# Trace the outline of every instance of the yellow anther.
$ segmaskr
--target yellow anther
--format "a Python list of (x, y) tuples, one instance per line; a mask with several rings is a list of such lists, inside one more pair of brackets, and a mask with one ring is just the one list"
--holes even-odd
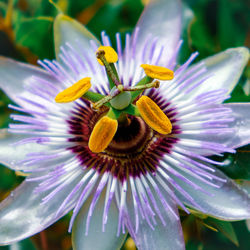
[(79, 98), (83, 95), (89, 90), (91, 86), (90, 79), (92, 78), (88, 77), (87, 77), (80, 80), (74, 84), (70, 87), (66, 89), (61, 92), (55, 97), (55, 101), (58, 103), (65, 103), (74, 101)]
[(88, 145), (90, 150), (95, 153), (98, 153), (104, 151), (108, 146), (112, 140), (117, 130), (118, 124), (117, 120), (112, 119), (106, 116), (104, 116), (97, 122), (90, 136)]
[[(100, 46), (97, 51), (97, 52), (101, 50), (103, 50), (105, 53), (105, 57), (108, 63), (114, 63), (118, 61), (118, 56), (116, 52), (112, 47), (108, 46)], [(97, 59), (99, 63), (103, 66), (104, 65), (102, 61), (99, 59)]]
[(144, 70), (146, 75), (152, 78), (160, 80), (172, 80), (174, 77), (174, 72), (171, 70), (164, 67), (152, 65), (146, 64), (142, 64), (141, 66)]
[(136, 103), (136, 105), (139, 110), (141, 116), (146, 123), (154, 130), (161, 134), (167, 134), (171, 133), (172, 129), (172, 125), (169, 119), (156, 103), (148, 97), (146, 96), (142, 96)]

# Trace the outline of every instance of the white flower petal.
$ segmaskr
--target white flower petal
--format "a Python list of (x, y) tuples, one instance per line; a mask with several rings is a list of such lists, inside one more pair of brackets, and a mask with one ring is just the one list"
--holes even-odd
[[(127, 208), (130, 215), (130, 221), (131, 225), (127, 224), (128, 231), (135, 241), (136, 245), (139, 250), (176, 250), (176, 249), (180, 250), (185, 249), (185, 244), (184, 242), (182, 229), (180, 221), (175, 217), (171, 211), (166, 208), (163, 208), (161, 202), (156, 198), (157, 205), (161, 213), (164, 218), (166, 225), (164, 226), (161, 221), (157, 215), (154, 217), (156, 221), (157, 225), (154, 225), (154, 229), (151, 228), (145, 219), (139, 218), (139, 227), (137, 233), (135, 233), (136, 223), (136, 219), (134, 219), (134, 215), (132, 197), (128, 202)], [(176, 204), (173, 203), (170, 197), (165, 197), (169, 205), (177, 215), (178, 211)], [(160, 190), (162, 188), (159, 186)], [(133, 230), (131, 228), (132, 225)]]
[(141, 250), (174, 250), (179, 249), (177, 250), (185, 249), (185, 246), (182, 233), (182, 229), (179, 221), (178, 221), (174, 218), (173, 217), (171, 213), (169, 214), (169, 219), (166, 226), (161, 225), (159, 221), (158, 220), (158, 224), (155, 228), (155, 230), (152, 230), (145, 221), (145, 220), (140, 223), (140, 227), (137, 234), (136, 235), (135, 241), (138, 249)]
[[(228, 127), (226, 127), (219, 132), (215, 133), (199, 133), (188, 136), (193, 138), (192, 139), (196, 140), (223, 144), (225, 146), (233, 148), (237, 148), (246, 145), (250, 143), (250, 130), (249, 126), (250, 122), (250, 103), (226, 103), (228, 104), (223, 104), (225, 108), (229, 108), (233, 111), (231, 112), (230, 117), (234, 118), (234, 121), (228, 123)], [(228, 128), (230, 131), (226, 131)], [(205, 127), (204, 130), (205, 132)]]
[(105, 232), (102, 231), (103, 210), (104, 206), (104, 198), (105, 200), (104, 194), (102, 194), (99, 201), (96, 206), (92, 216), (90, 220), (90, 225), (87, 237), (85, 234), (87, 218), (88, 214), (89, 207), (93, 197), (90, 197), (87, 202), (83, 205), (76, 218), (74, 224), (72, 231), (72, 242), (74, 250), (78, 250), (89, 249), (89, 248), (97, 250), (101, 250), (120, 249), (126, 237), (126, 234), (121, 234), (118, 238), (116, 234), (117, 233), (118, 215), (118, 210), (113, 202), (111, 203), (108, 220), (105, 228)]
[(14, 170), (22, 170), (22, 166), (18, 162), (21, 161), (25, 159), (27, 153), (34, 152), (47, 151), (49, 147), (39, 144), (35, 143), (31, 143), (19, 145), (15, 145), (18, 141), (27, 138), (27, 136), (23, 135), (16, 135), (8, 133), (5, 129), (1, 129), (3, 130), (0, 130), (0, 163), (5, 165), (10, 168)]
[(228, 125), (236, 130), (235, 131), (234, 135), (228, 138), (227, 139), (227, 140), (223, 142), (228, 146), (235, 148), (240, 147), (246, 145), (250, 143), (250, 103), (228, 103), (230, 104), (225, 104), (226, 107), (230, 107), (233, 112), (233, 117), (236, 119)]
[[(155, 37), (159, 38), (157, 46), (160, 51), (160, 45), (164, 45), (166, 56), (161, 57), (165, 59), (164, 64), (167, 65), (167, 60), (171, 60), (171, 58), (176, 50), (177, 45), (179, 41), (181, 32), (181, 5), (179, 0), (151, 0), (144, 10), (137, 24), (136, 29), (138, 26), (139, 30), (136, 45), (136, 51), (140, 51), (144, 45), (145, 41), (150, 34), (153, 36), (152, 41)], [(134, 37), (137, 32), (134, 32)]]
[[(203, 192), (199, 190), (195, 190), (195, 188), (184, 182), (178, 178), (172, 175), (171, 176), (194, 200), (204, 211), (207, 214), (211, 216), (219, 219), (232, 221), (237, 220), (242, 220), (250, 217), (250, 198), (247, 193), (243, 190), (224, 174), (217, 169), (211, 166), (209, 167), (214, 168), (215, 172), (212, 174), (227, 181), (223, 183), (221, 181), (213, 180), (213, 183), (218, 185), (221, 187), (214, 187), (207, 184), (201, 181), (173, 166), (171, 166), (175, 169), (185, 177), (194, 183), (202, 188), (211, 195), (208, 195)], [(187, 199), (181, 195), (178, 195), (180, 199), (185, 203), (191, 207), (193, 207)], [(199, 210), (198, 208), (195, 209)]]
[(244, 189), (250, 196), (250, 181), (246, 180), (245, 180), (241, 183), (240, 184), (241, 188)]
[(48, 191), (44, 192), (34, 193), (34, 188), (38, 186), (40, 182), (28, 182), (24, 181), (18, 188), (11, 192), (11, 193), (0, 205), (0, 245), (7, 245), (21, 240), (37, 233), (43, 230), (55, 222), (70, 211), (75, 204), (76, 200), (76, 193), (75, 195), (65, 208), (65, 209), (61, 215), (57, 217), (55, 216), (58, 209), (62, 202), (73, 188), (78, 182), (81, 177), (76, 178), (71, 182), (62, 190), (57, 193), (49, 202), (45, 204), (41, 204), (42, 200), (48, 193)]
[(52, 77), (45, 71), (37, 67), (23, 63), (10, 59), (3, 57), (0, 56), (0, 88), (15, 102), (19, 104), (21, 104), (20, 100), (16, 99), (17, 95), (24, 95), (28, 94), (27, 90), (24, 89), (24, 83), (33, 76), (37, 77), (56, 84), (57, 81)]
[(88, 31), (83, 25), (71, 18), (62, 14), (59, 14), (56, 18), (54, 22), (54, 30), (55, 50), (57, 58), (57, 60), (60, 51), (60, 47), (65, 44), (68, 43), (73, 47), (76, 49), (80, 46), (79, 45), (87, 51), (91, 48), (90, 41), (91, 40), (98, 42), (98, 41), (91, 32)]
[[(203, 78), (207, 76), (211, 76), (204, 82), (199, 86), (188, 94), (185, 98), (192, 99), (197, 96), (206, 92), (215, 90), (222, 89), (228, 90), (228, 95), (233, 90), (239, 79), (241, 75), (243, 70), (247, 63), (249, 59), (249, 49), (242, 47), (237, 48), (233, 48), (217, 54), (199, 62), (199, 64), (203, 62), (208, 70), (195, 79), (196, 82), (198, 82)], [(190, 67), (188, 71), (192, 70), (196, 65)]]

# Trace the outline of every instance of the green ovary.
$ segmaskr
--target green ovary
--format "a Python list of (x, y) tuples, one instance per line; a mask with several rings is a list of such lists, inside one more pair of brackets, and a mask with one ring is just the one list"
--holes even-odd
[[(131, 93), (126, 91), (127, 92), (123, 92), (118, 95), (111, 100), (110, 103), (112, 107), (118, 110), (122, 110), (126, 108), (131, 102)], [(115, 91), (116, 88), (115, 86), (111, 91), (111, 95), (113, 91)]]

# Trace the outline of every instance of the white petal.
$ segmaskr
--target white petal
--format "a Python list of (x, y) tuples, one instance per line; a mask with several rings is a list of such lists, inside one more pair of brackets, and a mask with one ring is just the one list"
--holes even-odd
[[(211, 216), (224, 220), (240, 220), (250, 218), (250, 198), (247, 193), (243, 190), (224, 174), (217, 169), (211, 166), (216, 171), (212, 174), (227, 181), (223, 183), (222, 181), (213, 180), (214, 184), (220, 185), (220, 187), (214, 187), (207, 184), (176, 168), (172, 166), (174, 168), (185, 177), (196, 184), (212, 195), (208, 195), (201, 191), (195, 189), (178, 178), (172, 175), (171, 176), (185, 191), (189, 193), (196, 203), (203, 209), (205, 213)], [(186, 198), (181, 195), (178, 196), (183, 202), (192, 207), (190, 203)], [(199, 210), (198, 208), (195, 209)]]
[(17, 145), (13, 144), (16, 143), (20, 140), (27, 138), (27, 136), (23, 135), (16, 135), (8, 133), (5, 129), (1, 129), (3, 130), (0, 130), (0, 163), (1, 163), (14, 170), (22, 170), (22, 166), (17, 162), (24, 160), (27, 154), (31, 152), (38, 152), (46, 150), (47, 152), (48, 148), (49, 147), (40, 144), (34, 143), (29, 143), (21, 145)]
[(228, 125), (236, 130), (235, 131), (234, 135), (228, 138), (227, 139), (224, 143), (228, 146), (235, 148), (240, 147), (246, 145), (250, 143), (250, 103), (231, 103), (229, 104), (225, 104), (226, 107), (230, 107), (231, 108), (233, 112), (233, 117), (236, 119), (231, 123)]
[(229, 123), (228, 124), (228, 128), (232, 130), (228, 132), (226, 132), (227, 128), (226, 128), (220, 132), (211, 134), (212, 133), (203, 133), (192, 135), (192, 139), (196, 139), (200, 141), (205, 141), (219, 143), (232, 148), (237, 148), (246, 145), (250, 143), (250, 103), (226, 103), (228, 104), (223, 104), (225, 108), (229, 108), (232, 110), (232, 114), (230, 114), (234, 119), (235, 120)]
[(117, 233), (118, 217), (118, 211), (113, 201), (112, 203), (111, 203), (108, 220), (105, 228), (105, 232), (102, 231), (102, 220), (104, 204), (104, 195), (102, 194), (100, 199), (96, 206), (95, 210), (90, 221), (90, 225), (88, 235), (85, 235), (87, 218), (89, 206), (93, 197), (90, 197), (88, 201), (84, 204), (76, 218), (73, 228), (72, 233), (72, 241), (74, 250), (82, 250), (92, 248), (90, 249), (101, 250), (120, 249), (126, 237), (126, 234), (121, 234), (118, 238), (116, 234)]
[(65, 44), (68, 43), (75, 48), (75, 49), (79, 47), (79, 45), (87, 51), (91, 48), (90, 41), (91, 40), (98, 42), (98, 41), (91, 32), (88, 31), (83, 25), (71, 18), (62, 14), (59, 14), (56, 18), (54, 24), (54, 31), (55, 49), (56, 55), (58, 60), (58, 55), (60, 51), (60, 47)]
[[(166, 225), (164, 226), (161, 221), (157, 215), (154, 217), (156, 221), (157, 225), (154, 226), (154, 230), (149, 226), (146, 220), (140, 217), (139, 222), (139, 227), (137, 233), (135, 233), (136, 224), (136, 220), (134, 216), (134, 209), (133, 205), (132, 198), (129, 199), (127, 207), (129, 214), (130, 218), (130, 222), (132, 225), (127, 224), (128, 231), (133, 238), (135, 242), (138, 249), (141, 250), (181, 250), (185, 249), (185, 246), (181, 224), (179, 218), (178, 219), (174, 216), (172, 212), (162, 206), (161, 202), (155, 196), (157, 204), (161, 214), (164, 218)], [(178, 215), (178, 210), (176, 204), (173, 203), (170, 197), (165, 197), (172, 210)], [(160, 190), (162, 188), (159, 186)]]
[(73, 188), (78, 182), (80, 178), (75, 179), (61, 191), (56, 194), (54, 198), (48, 203), (41, 205), (42, 199), (49, 191), (45, 192), (33, 193), (34, 189), (40, 183), (36, 182), (24, 182), (7, 197), (0, 205), (0, 245), (5, 245), (14, 243), (37, 233), (43, 230), (55, 222), (70, 211), (73, 207), (76, 201), (76, 197), (73, 197), (61, 215), (57, 217), (55, 216), (58, 209), (62, 202)]
[(48, 81), (54, 83), (58, 82), (45, 71), (37, 67), (23, 63), (10, 59), (3, 57), (0, 56), (0, 88), (15, 102), (19, 104), (22, 104), (16, 98), (17, 95), (23, 95), (27, 94), (28, 95), (27, 91), (24, 88), (24, 83), (34, 75), (35, 76)]
[(160, 51), (160, 45), (164, 45), (165, 50), (167, 57), (163, 56), (165, 60), (164, 64), (167, 65), (167, 60), (171, 60), (171, 58), (176, 50), (176, 48), (180, 38), (181, 28), (181, 5), (179, 0), (151, 0), (150, 2), (144, 10), (137, 24), (139, 31), (137, 40), (136, 45), (136, 50), (140, 51), (144, 44), (146, 39), (150, 33), (153, 37), (159, 37), (158, 43), (159, 42), (158, 46)]
[(241, 188), (244, 189), (250, 196), (250, 181), (246, 180), (245, 180), (241, 183), (240, 184)]
[(158, 224), (154, 231), (150, 228), (145, 220), (140, 223), (140, 226), (138, 232), (135, 236), (136, 238), (134, 239), (139, 250), (174, 250), (179, 249), (177, 250), (185, 249), (185, 244), (183, 239), (183, 235), (181, 226), (180, 221), (178, 221), (173, 217), (171, 213), (169, 213), (169, 219), (166, 226), (161, 225), (159, 220), (158, 219)]
[[(242, 47), (237, 48), (233, 48), (217, 54), (206, 59), (201, 61), (206, 65), (207, 71), (196, 78), (197, 83), (202, 78), (212, 75), (209, 78), (187, 96), (187, 98), (192, 98), (192, 99), (200, 94), (210, 91), (221, 89), (227, 90), (229, 95), (231, 93), (238, 81), (243, 71), (243, 70), (247, 63), (249, 58), (249, 49)], [(196, 64), (188, 69), (190, 70), (197, 65)]]

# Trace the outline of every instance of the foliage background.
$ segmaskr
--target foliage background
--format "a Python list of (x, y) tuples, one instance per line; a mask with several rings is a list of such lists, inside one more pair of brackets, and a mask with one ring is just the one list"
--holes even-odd
[[(0, 55), (11, 57), (18, 60), (36, 64), (37, 59), (54, 59), (53, 38), (53, 20), (59, 9), (70, 16), (75, 18), (83, 24), (98, 37), (103, 29), (109, 34), (112, 41), (116, 32), (120, 32), (123, 37), (126, 32), (132, 31), (147, 0), (54, 0), (54, 4), (48, 0), (0, 0)], [(184, 4), (188, 11), (186, 16), (190, 21), (188, 26), (184, 27), (183, 32), (184, 45), (181, 52), (180, 61), (182, 62), (194, 51), (200, 51), (199, 60), (213, 54), (231, 47), (244, 46), (250, 47), (250, 2), (246, 0), (184, 0)], [(231, 223), (223, 222), (195, 215), (188, 216), (183, 214), (182, 221), (187, 250), (204, 250), (229, 249), (248, 250), (250, 245), (250, 236), (245, 221)], [(11, 247), (0, 247), (0, 250), (7, 249), (23, 249), (27, 250), (38, 249), (46, 250), (51, 249), (55, 250), (59, 249), (66, 250), (71, 249), (71, 239), (67, 231), (69, 214), (51, 227), (40, 233)], [(221, 170), (246, 188), (250, 188), (250, 146), (238, 149), (237, 155), (227, 154), (222, 160), (228, 160), (228, 165)], [(0, 165), (0, 200), (4, 199), (9, 193), (14, 188), (25, 178)], [(250, 68), (248, 64), (238, 85), (235, 89), (229, 102), (250, 102)], [(9, 99), (0, 90), (0, 128), (7, 128), (10, 121), (9, 116), (12, 111), (8, 110)], [(133, 242), (129, 238), (122, 249), (135, 249)]]

